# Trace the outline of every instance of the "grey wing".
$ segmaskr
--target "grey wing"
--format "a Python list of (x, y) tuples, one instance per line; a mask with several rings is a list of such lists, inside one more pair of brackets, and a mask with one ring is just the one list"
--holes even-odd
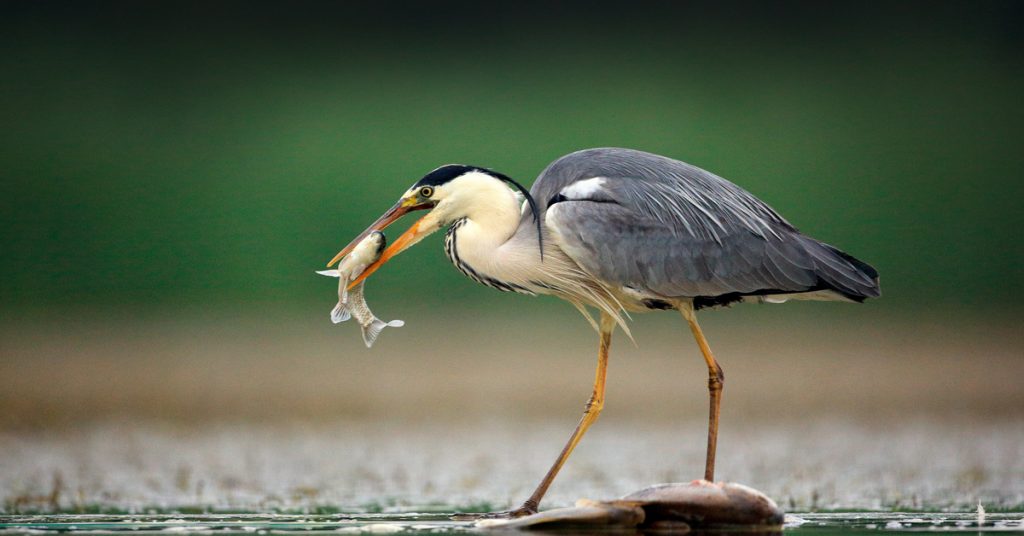
[(764, 203), (734, 184), (694, 166), (660, 156), (626, 149), (594, 149), (567, 155), (547, 168), (531, 191), (541, 208), (547, 227), (556, 234), (561, 249), (589, 273), (611, 284), (620, 285), (644, 293), (667, 298), (733, 296), (832, 290), (857, 301), (878, 295), (877, 274), (869, 265), (802, 234)]

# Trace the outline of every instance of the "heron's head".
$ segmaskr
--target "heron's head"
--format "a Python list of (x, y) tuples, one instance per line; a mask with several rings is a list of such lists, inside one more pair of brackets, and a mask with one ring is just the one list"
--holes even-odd
[(490, 210), (497, 207), (507, 206), (510, 199), (514, 200), (516, 195), (509, 187), (515, 188), (525, 197), (535, 218), (538, 214), (536, 203), (524, 187), (509, 177), (485, 168), (466, 165), (450, 164), (438, 168), (427, 174), (410, 187), (394, 205), (342, 250), (328, 263), (329, 267), (344, 257), (370, 233), (382, 230), (409, 212), (424, 210), (431, 211), (415, 223), (388, 247), (377, 261), (367, 268), (352, 284), (357, 284), (394, 256), (418, 242), (428, 235), (463, 217), (471, 216), (474, 212)]

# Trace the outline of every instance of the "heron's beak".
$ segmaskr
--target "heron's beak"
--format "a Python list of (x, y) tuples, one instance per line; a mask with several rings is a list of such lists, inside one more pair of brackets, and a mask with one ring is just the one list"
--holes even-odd
[(427, 223), (425, 225), (426, 216), (416, 222), (404, 233), (395, 240), (381, 255), (379, 259), (364, 269), (362, 273), (349, 284), (349, 289), (353, 288), (373, 273), (391, 258), (419, 242), (423, 238), (428, 235), (437, 230), (438, 226)]
[(334, 258), (327, 263), (327, 267), (330, 267), (347, 255), (367, 236), (372, 232), (383, 230), (406, 213), (418, 210), (425, 210), (433, 207), (433, 203), (419, 203), (415, 197), (408, 197), (401, 199), (365, 230), (361, 233), (338, 253)]

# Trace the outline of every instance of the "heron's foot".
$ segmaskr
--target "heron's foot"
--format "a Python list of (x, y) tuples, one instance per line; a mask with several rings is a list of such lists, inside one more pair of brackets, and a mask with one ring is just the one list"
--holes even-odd
[(479, 519), (512, 519), (519, 518), (538, 513), (537, 506), (525, 503), (521, 506), (511, 510), (487, 513), (480, 515)]

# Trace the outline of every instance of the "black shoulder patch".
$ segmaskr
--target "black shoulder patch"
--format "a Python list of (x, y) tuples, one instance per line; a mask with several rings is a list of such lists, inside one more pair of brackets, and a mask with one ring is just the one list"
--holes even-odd
[(549, 199), (547, 203), (547, 207), (550, 207), (555, 204), (568, 200), (568, 198), (562, 194), (558, 193), (550, 199)]

